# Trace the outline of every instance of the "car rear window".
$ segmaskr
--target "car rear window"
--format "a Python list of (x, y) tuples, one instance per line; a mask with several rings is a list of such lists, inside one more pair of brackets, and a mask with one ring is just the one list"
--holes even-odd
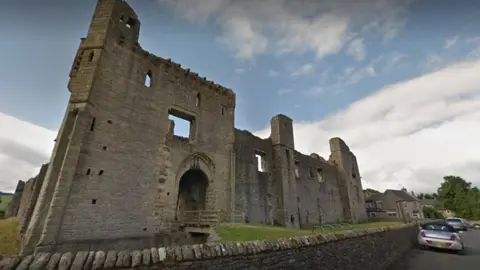
[(455, 232), (455, 229), (451, 226), (447, 224), (435, 224), (431, 223), (429, 224), (424, 224), (422, 227), (423, 230), (443, 231), (448, 232)]
[(459, 219), (458, 219), (452, 218), (454, 219), (447, 219), (447, 222), (456, 222), (460, 223), (463, 222)]

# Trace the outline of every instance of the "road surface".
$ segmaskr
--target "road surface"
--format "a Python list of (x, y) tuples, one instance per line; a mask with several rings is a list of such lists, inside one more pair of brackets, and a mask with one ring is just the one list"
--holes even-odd
[(456, 269), (463, 270), (476, 270), (480, 269), (480, 230), (472, 229), (460, 235), (462, 236), (466, 249), (465, 255), (460, 255), (453, 252), (436, 251), (428, 250), (425, 251), (417, 249), (410, 251), (407, 255), (404, 260), (390, 270), (425, 270), (429, 269), (442, 270), (452, 270)]

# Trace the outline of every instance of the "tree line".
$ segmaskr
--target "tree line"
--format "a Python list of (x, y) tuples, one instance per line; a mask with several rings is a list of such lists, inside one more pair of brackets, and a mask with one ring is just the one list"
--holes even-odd
[(424, 215), (430, 218), (437, 218), (438, 210), (450, 210), (454, 212), (456, 216), (471, 220), (480, 220), (480, 189), (477, 187), (472, 187), (472, 183), (465, 180), (462, 177), (449, 175), (444, 177), (442, 182), (436, 193), (421, 193), (416, 196), (420, 199), (432, 199), (438, 201), (438, 205), (436, 205), (432, 208), (424, 207)]

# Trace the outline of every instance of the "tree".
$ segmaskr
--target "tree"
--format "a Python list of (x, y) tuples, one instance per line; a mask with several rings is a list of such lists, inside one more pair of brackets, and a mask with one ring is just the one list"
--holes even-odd
[(438, 193), (438, 199), (442, 202), (445, 209), (451, 210), (455, 212), (458, 216), (468, 219), (480, 219), (480, 190), (474, 186), (472, 189), (472, 184), (468, 182), (462, 178), (457, 176), (445, 176), (443, 182), (437, 191)]

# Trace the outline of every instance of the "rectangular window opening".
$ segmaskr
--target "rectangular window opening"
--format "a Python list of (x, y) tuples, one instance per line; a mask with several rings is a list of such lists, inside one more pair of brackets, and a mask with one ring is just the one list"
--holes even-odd
[(299, 161), (295, 161), (295, 176), (296, 178), (300, 178), (300, 166)]
[(267, 172), (266, 154), (260, 151), (256, 150), (255, 153), (255, 158), (257, 166), (257, 170), (260, 172)]
[(323, 176), (323, 172), (322, 169), (317, 169), (317, 181), (320, 183), (324, 182)]
[(179, 137), (189, 139), (193, 139), (194, 132), (193, 127), (193, 122), (194, 118), (193, 117), (175, 110), (170, 110), (168, 119), (174, 122), (173, 133), (173, 135)]

